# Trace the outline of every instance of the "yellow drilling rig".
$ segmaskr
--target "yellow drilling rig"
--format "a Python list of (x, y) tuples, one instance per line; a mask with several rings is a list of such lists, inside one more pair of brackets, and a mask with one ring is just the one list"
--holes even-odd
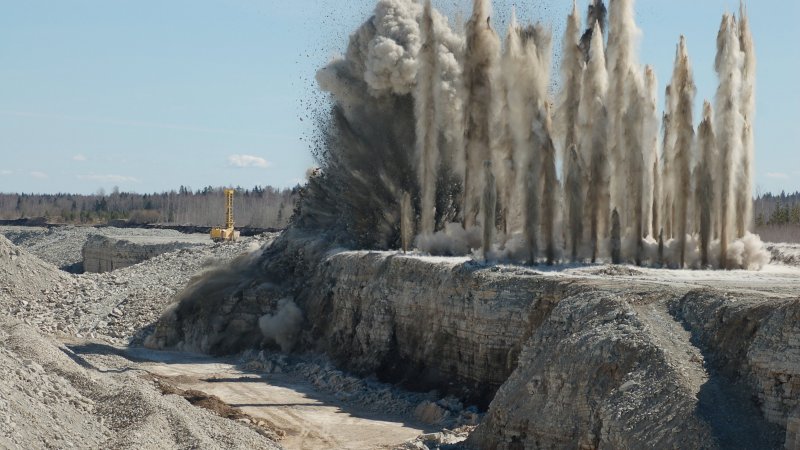
[(224, 189), (225, 203), (225, 228), (216, 227), (212, 228), (210, 234), (211, 239), (216, 242), (222, 242), (227, 241), (232, 242), (237, 241), (240, 236), (240, 232), (234, 229), (233, 206), (234, 189)]

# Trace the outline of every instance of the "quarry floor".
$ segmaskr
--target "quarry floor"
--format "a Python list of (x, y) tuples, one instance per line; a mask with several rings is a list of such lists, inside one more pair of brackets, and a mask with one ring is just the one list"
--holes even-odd
[[(424, 434), (443, 430), (419, 423), (411, 414), (385, 413), (344, 402), (294, 373), (267, 373), (245, 369), (236, 361), (182, 353), (150, 351), (138, 347), (143, 335), (192, 276), (216, 264), (220, 264), (271, 240), (274, 236), (245, 240), (233, 245), (211, 244), (161, 255), (137, 265), (106, 274), (71, 275), (44, 261), (54, 245), (59, 255), (73, 256), (85, 238), (85, 231), (58, 230), (59, 235), (38, 230), (19, 239), (19, 247), (0, 237), (0, 350), (0, 374), (17, 374), (13, 376), (0, 376), (0, 405), (0, 448), (62, 448), (72, 446), (136, 448), (178, 448), (190, 443), (203, 447), (224, 435), (232, 439), (224, 445), (233, 448), (345, 449), (418, 448), (407, 443)], [(530, 275), (590, 281), (598, 287), (624, 291), (666, 288), (681, 290), (707, 287), (732, 292), (754, 292), (773, 298), (797, 297), (800, 292), (800, 269), (791, 257), (787, 263), (770, 264), (761, 272), (711, 272), (651, 269), (623, 266), (568, 266), (531, 268), (509, 265), (487, 265), (486, 269), (511, 276)], [(208, 417), (184, 400), (161, 395), (152, 381), (141, 376), (155, 377), (181, 390), (197, 390), (217, 397), (228, 406), (240, 409), (252, 418), (248, 423)], [(658, 338), (676, 354), (696, 352), (685, 329), (677, 325), (659, 305), (642, 305), (639, 312), (657, 328)], [(155, 406), (150, 418), (146, 415), (129, 424), (120, 422), (112, 410), (136, 415), (106, 391), (132, 388)], [(48, 354), (36, 353), (41, 346), (50, 346), (70, 358), (54, 364)], [(403, 257), (424, 259), (447, 265), (464, 264), (467, 258), (439, 258), (411, 255)], [(689, 357), (685, 362), (687, 377), (701, 383), (704, 375), (696, 370)], [(164, 436), (142, 441), (142, 433), (158, 433), (161, 418), (171, 425), (160, 431)], [(30, 387), (32, 383), (53, 387), (53, 399)], [(65, 391), (77, 392), (63, 397), (64, 409), (47, 408)], [(798, 254), (798, 246), (784, 245), (777, 250), (791, 256)], [(173, 232), (159, 235), (149, 230), (146, 239), (169, 240)], [(100, 388), (74, 380), (92, 379)], [(197, 429), (187, 423), (202, 423), (206, 425)], [(74, 425), (82, 417), (88, 424)], [(25, 231), (14, 229), (17, 238)], [(266, 432), (252, 431), (261, 426)]]
[(230, 406), (241, 410), (257, 421), (264, 421), (266, 427), (281, 434), (280, 445), (288, 449), (325, 449), (364, 450), (382, 448), (393, 448), (424, 433), (433, 431), (432, 427), (404, 421), (404, 417), (377, 412), (345, 404), (331, 395), (318, 390), (306, 380), (292, 374), (266, 374), (240, 369), (236, 360), (215, 358), (187, 353), (156, 351), (139, 348), (110, 349), (84, 342), (68, 346), (99, 371), (135, 370), (151, 375), (182, 390), (197, 390), (217, 397)]
[[(268, 373), (243, 370), (238, 362), (191, 354), (145, 350), (140, 345), (146, 331), (193, 276), (248, 252), (273, 239), (274, 235), (246, 238), (235, 244), (210, 243), (163, 254), (141, 263), (105, 274), (69, 274), (44, 260), (55, 255), (72, 263), (88, 237), (86, 229), (27, 229), (23, 227), (7, 227), (0, 231), (0, 336), (0, 424), (0, 448), (203, 448), (371, 449), (378, 448), (402, 448), (405, 442), (439, 429), (415, 421), (410, 413), (382, 410), (380, 403), (363, 407), (337, 399), (331, 392), (319, 389), (298, 373)], [(209, 413), (173, 395), (162, 393), (152, 377), (173, 388), (216, 396), (228, 407), (238, 409), (252, 418), (249, 422), (208, 417)], [(124, 230), (130, 242), (170, 241), (176, 232), (145, 230), (144, 236), (135, 236), (136, 230)], [(121, 386), (147, 398), (130, 405)], [(177, 240), (203, 243), (206, 235), (194, 235)], [(206, 421), (201, 430), (182, 425), (186, 422), (201, 423), (198, 414)], [(3, 231), (20, 243), (18, 247), (3, 237)], [(64, 410), (50, 408), (53, 403), (65, 403)], [(119, 424), (119, 417), (131, 417), (130, 423)], [(162, 422), (157, 431), (148, 427), (153, 422)], [(88, 387), (74, 379), (92, 380)], [(153, 412), (139, 418), (142, 409)], [(138, 439), (150, 433), (151, 440)]]

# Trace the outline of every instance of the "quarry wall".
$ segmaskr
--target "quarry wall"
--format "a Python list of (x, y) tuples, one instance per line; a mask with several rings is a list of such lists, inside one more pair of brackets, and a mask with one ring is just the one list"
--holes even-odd
[(523, 271), (512, 273), (485, 271), (476, 265), (373, 253), (339, 253), (324, 261), (312, 281), (298, 297), (309, 320), (314, 345), (349, 369), (364, 374), (375, 373), (386, 379), (398, 380), (412, 389), (424, 390), (436, 387), (486, 406), (516, 366), (518, 356), (524, 344), (562, 297), (577, 289), (573, 286)]
[(89, 236), (82, 249), (83, 265), (84, 272), (97, 273), (103, 273), (131, 266), (161, 254), (176, 250), (205, 244), (208, 239), (204, 236), (199, 237), (191, 236), (181, 239), (174, 237), (160, 239), (152, 236), (142, 237), (117, 237), (94, 234)]
[[(321, 256), (306, 245), (280, 247), (258, 264), (242, 259), (194, 284), (186, 295), (165, 314), (148, 342), (149, 346), (226, 354), (264, 345), (285, 350), (323, 352), (343, 368), (364, 376), (372, 375), (420, 391), (436, 389), (489, 409), (486, 418), (468, 442), (475, 448), (554, 448), (578, 444), (583, 448), (640, 448), (663, 445), (691, 448), (792, 448), (797, 439), (800, 332), (800, 302), (795, 298), (646, 283), (631, 276), (574, 276), (557, 271), (550, 273), (510, 266), (485, 267), (465, 259), (419, 257), (387, 252), (338, 252)], [(279, 316), (288, 295), (302, 311), (302, 324), (285, 330), (280, 347), (259, 329), (259, 318)]]

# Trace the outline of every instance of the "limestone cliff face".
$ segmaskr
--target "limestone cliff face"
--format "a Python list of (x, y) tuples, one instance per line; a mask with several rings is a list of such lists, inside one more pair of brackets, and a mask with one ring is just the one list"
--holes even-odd
[(383, 378), (398, 381), (412, 388), (425, 390), (435, 387), (486, 405), (514, 369), (523, 344), (571, 287), (526, 270), (517, 270), (514, 276), (460, 261), (448, 262), (380, 253), (345, 252), (327, 258), (299, 297), (310, 321), (311, 331), (316, 348), (328, 354), (348, 369), (363, 374), (376, 373)]
[(549, 273), (514, 267), (485, 267), (466, 260), (426, 258), (383, 252), (326, 252), (324, 245), (286, 239), (277, 242), (256, 261), (244, 257), (199, 277), (167, 312), (148, 341), (149, 345), (224, 354), (269, 344), (259, 328), (259, 317), (274, 314), (280, 299), (290, 296), (303, 311), (304, 322), (293, 349), (325, 352), (343, 368), (423, 391), (436, 389), (488, 407), (488, 415), (467, 443), (479, 449), (557, 448), (796, 448), (800, 425), (797, 384), (800, 379), (800, 301), (741, 291), (738, 296), (713, 290), (641, 281), (638, 273), (603, 269), (601, 276), (559, 272)]
[(189, 242), (174, 242), (174, 240), (167, 242), (134, 242), (129, 239), (98, 235), (90, 235), (82, 250), (83, 267), (86, 272), (95, 273), (104, 273), (134, 265), (164, 253), (201, 244)]
[(588, 292), (563, 299), (527, 343), (516, 370), (499, 391), (492, 404), (487, 418), (470, 439), (471, 446), (482, 449), (595, 448), (631, 449), (650, 448), (714, 448), (712, 429), (696, 412), (696, 394), (704, 380), (703, 371), (684, 360), (699, 357), (688, 348), (681, 348), (669, 336), (671, 330), (659, 329), (667, 326), (657, 314), (652, 324), (648, 323), (654, 312), (641, 311), (611, 292)]
[(710, 366), (752, 393), (764, 417), (768, 422), (786, 430), (786, 448), (798, 448), (798, 423), (800, 408), (800, 299), (781, 299), (765, 300), (742, 295), (724, 297), (712, 292), (693, 292), (670, 305), (674, 314), (681, 319), (692, 332), (695, 342), (709, 357)]

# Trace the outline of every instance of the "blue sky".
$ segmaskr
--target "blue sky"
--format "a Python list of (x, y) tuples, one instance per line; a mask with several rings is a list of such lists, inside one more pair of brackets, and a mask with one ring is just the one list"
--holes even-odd
[[(196, 189), (206, 185), (271, 185), (289, 187), (300, 181), (313, 161), (303, 138), (313, 134), (306, 107), (319, 101), (313, 80), (315, 70), (344, 48), (349, 33), (369, 15), (373, 1), (304, 0), (295, 2), (268, 0), (50, 0), (0, 1), (0, 192), (93, 192), (118, 186), (123, 190), (149, 192), (172, 189), (184, 184)], [(798, 0), (751, 0), (749, 9), (758, 52), (757, 184), (763, 191), (800, 190), (800, 147), (797, 130), (800, 90), (796, 86), (800, 57), (792, 31), (800, 11)], [(713, 67), (715, 38), (722, 12), (738, 9), (738, 0), (638, 0), (636, 17), (643, 32), (640, 61), (655, 65), (662, 87), (668, 80), (679, 34), (686, 34), (698, 86), (698, 108), (703, 98), (713, 98), (716, 82)], [(532, 0), (518, 3), (520, 20), (541, 20), (553, 24), (558, 41), (571, 0)], [(450, 12), (470, 10), (468, 0), (434, 0), (434, 4)], [(495, 1), (496, 21), (500, 28), (515, 1)]]

